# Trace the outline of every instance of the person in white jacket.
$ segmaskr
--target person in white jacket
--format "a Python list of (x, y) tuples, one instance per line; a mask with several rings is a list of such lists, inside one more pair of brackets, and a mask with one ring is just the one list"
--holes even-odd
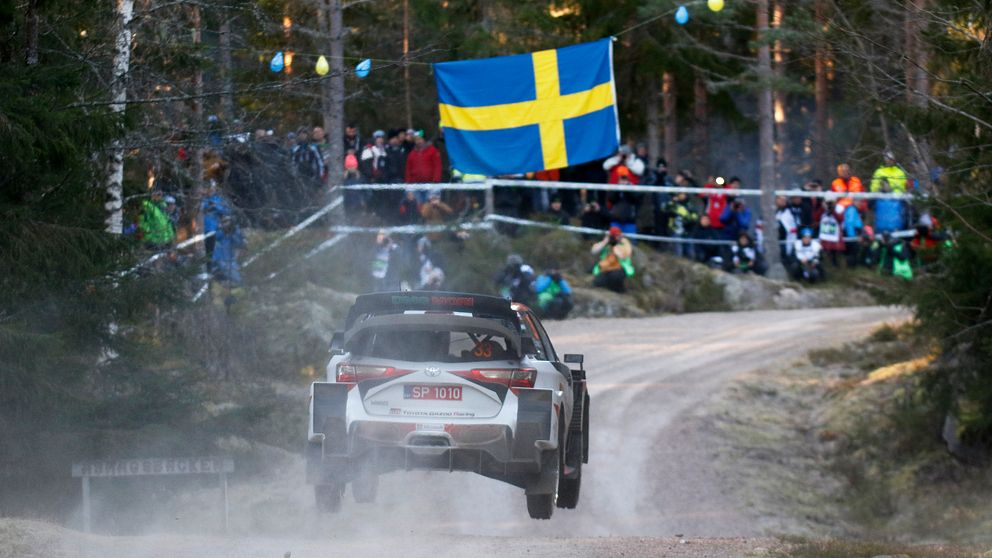
[(631, 182), (636, 185), (644, 174), (645, 168), (644, 161), (638, 157), (632, 151), (628, 145), (621, 145), (616, 154), (604, 161), (603, 165), (603, 169), (609, 173), (609, 182), (614, 185), (618, 182), (616, 174), (617, 168), (622, 165), (628, 169), (633, 176)]
[(786, 264), (791, 261), (794, 251), (794, 247), (798, 239), (797, 234), (797, 224), (793, 213), (788, 206), (787, 199), (783, 196), (777, 196), (775, 200), (776, 206), (776, 219), (778, 227), (778, 239), (781, 250), (781, 261)]
[(790, 267), (791, 274), (797, 280), (805, 280), (814, 283), (825, 279), (821, 260), (822, 248), (820, 242), (812, 237), (812, 228), (806, 227), (801, 230), (801, 239), (794, 242), (794, 253), (795, 259)]

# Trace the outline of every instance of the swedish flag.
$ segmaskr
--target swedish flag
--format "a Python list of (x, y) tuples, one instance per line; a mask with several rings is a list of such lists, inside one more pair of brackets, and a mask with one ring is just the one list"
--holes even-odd
[(492, 176), (566, 167), (611, 155), (618, 147), (619, 131), (612, 63), (612, 39), (602, 40), (551, 50), (471, 61), (446, 62), (434, 64), (442, 127), (448, 152), (455, 168), (461, 171)]

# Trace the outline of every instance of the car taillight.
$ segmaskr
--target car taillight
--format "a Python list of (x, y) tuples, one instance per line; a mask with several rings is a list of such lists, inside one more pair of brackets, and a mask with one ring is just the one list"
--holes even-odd
[(501, 368), (499, 369), (475, 369), (463, 372), (456, 372), (457, 375), (473, 380), (488, 383), (497, 383), (512, 388), (534, 388), (537, 372), (534, 368), (519, 368), (505, 369)]
[(392, 377), (396, 377), (411, 373), (413, 371), (398, 369), (393, 367), (369, 365), (359, 365), (348, 363), (342, 363), (337, 366), (336, 378), (338, 382), (349, 383), (360, 382), (366, 380)]

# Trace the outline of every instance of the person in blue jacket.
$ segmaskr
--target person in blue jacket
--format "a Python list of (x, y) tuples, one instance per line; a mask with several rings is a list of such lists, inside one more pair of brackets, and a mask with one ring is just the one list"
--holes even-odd
[(537, 296), (538, 313), (544, 318), (560, 320), (565, 319), (574, 305), (571, 298), (572, 290), (566, 279), (561, 274), (558, 269), (551, 268), (537, 278), (534, 282), (534, 290)]
[(738, 197), (729, 204), (723, 211), (720, 217), (720, 221), (724, 224), (723, 232), (726, 239), (732, 240), (736, 241), (742, 232), (747, 233), (749, 232), (752, 220), (752, 215), (743, 198)]
[(221, 220), (215, 234), (216, 241), (212, 256), (214, 278), (222, 282), (226, 282), (232, 287), (237, 287), (241, 285), (242, 281), (238, 259), (238, 251), (245, 244), (240, 228), (230, 216), (225, 216)]
[(201, 207), (203, 214), (204, 234), (214, 233), (214, 235), (208, 236), (205, 241), (205, 250), (208, 261), (213, 261), (213, 255), (216, 243), (216, 235), (221, 223), (222, 218), (232, 215), (232, 210), (227, 200), (221, 193), (216, 183), (212, 183), (209, 189), (206, 197), (202, 200)]
[[(872, 208), (875, 218), (875, 224), (874, 229), (877, 234), (902, 230), (906, 228), (907, 217), (906, 215), (907, 211), (905, 203), (901, 200), (891, 199), (878, 199), (872, 201)], [(884, 193), (892, 193), (892, 189), (887, 179), (880, 178), (881, 190)]]
[(844, 239), (847, 267), (850, 268), (857, 266), (858, 262), (860, 236), (864, 227), (861, 216), (856, 204), (850, 202), (844, 210), (842, 227)]

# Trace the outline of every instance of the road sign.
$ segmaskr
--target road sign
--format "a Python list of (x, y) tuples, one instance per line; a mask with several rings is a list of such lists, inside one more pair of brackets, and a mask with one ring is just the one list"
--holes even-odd
[(180, 458), (141, 458), (89, 461), (72, 463), (72, 477), (81, 478), (82, 486), (82, 511), (84, 531), (88, 533), (91, 529), (90, 478), (108, 478), (152, 476), (204, 474), (218, 474), (222, 493), (223, 521), (224, 532), (228, 531), (228, 519), (229, 511), (227, 474), (234, 472), (234, 459), (214, 457), (184, 457)]
[(211, 457), (191, 457), (185, 458), (122, 459), (93, 461), (74, 463), (72, 467), (72, 477), (118, 477), (158, 475), (230, 473), (234, 471), (234, 464), (232, 459)]

